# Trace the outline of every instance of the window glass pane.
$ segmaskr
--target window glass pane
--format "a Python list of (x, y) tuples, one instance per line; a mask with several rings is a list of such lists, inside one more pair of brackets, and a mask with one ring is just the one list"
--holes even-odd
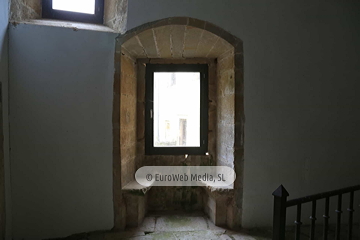
[(154, 110), (153, 114), (154, 124), (154, 147), (182, 147), (200, 147), (200, 72), (154, 72)]
[(95, 14), (95, 0), (51, 0), (53, 1), (52, 4), (53, 9), (57, 10), (61, 10), (68, 11), (84, 13), (91, 14)]

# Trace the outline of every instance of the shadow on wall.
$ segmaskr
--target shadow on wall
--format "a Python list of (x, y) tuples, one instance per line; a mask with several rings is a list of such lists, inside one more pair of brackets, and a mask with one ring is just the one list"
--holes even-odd
[(6, 89), (8, 80), (8, 32), (6, 27), (0, 35), (0, 76), (0, 135), (0, 235), (3, 240), (5, 237), (6, 222), (5, 205), (5, 175), (6, 167), (5, 169), (4, 150), (4, 142), (3, 119), (3, 112), (4, 106), (3, 108), (4, 103), (3, 98), (4, 95), (3, 90)]

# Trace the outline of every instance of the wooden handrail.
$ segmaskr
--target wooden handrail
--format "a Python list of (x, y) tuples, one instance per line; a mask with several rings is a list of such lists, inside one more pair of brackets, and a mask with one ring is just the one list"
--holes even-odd
[(296, 205), (314, 201), (316, 200), (323, 199), (327, 197), (331, 197), (352, 192), (355, 191), (360, 190), (360, 185), (355, 185), (355, 186), (343, 188), (341, 189), (330, 191), (317, 194), (311, 195), (304, 197), (299, 198), (290, 200), (287, 201), (287, 207), (295, 206)]

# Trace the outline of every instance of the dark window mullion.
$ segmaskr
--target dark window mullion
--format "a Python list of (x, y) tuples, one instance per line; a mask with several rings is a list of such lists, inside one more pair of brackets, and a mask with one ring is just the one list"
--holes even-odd
[(203, 67), (202, 71), (201, 72), (201, 79), (200, 96), (201, 100), (200, 107), (200, 115), (201, 113), (200, 120), (200, 134), (201, 140), (200, 145), (203, 151), (207, 153), (208, 135), (208, 80), (208, 74), (207, 67)]

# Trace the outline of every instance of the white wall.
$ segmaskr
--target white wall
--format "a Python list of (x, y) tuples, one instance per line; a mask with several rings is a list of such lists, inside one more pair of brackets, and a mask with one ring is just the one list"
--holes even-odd
[(2, 83), (3, 119), (4, 149), (4, 158), (5, 180), (5, 186), (6, 222), (6, 238), (11, 240), (11, 197), (10, 174), (9, 149), (9, 131), (8, 108), (8, 66), (9, 62), (8, 37), (8, 29), (9, 7), (9, 0), (1, 0), (0, 3), (0, 80)]
[(209, 21), (229, 31), (244, 41), (245, 76), (245, 166), (243, 227), (270, 226), (272, 219), (272, 193), (281, 183), (287, 188), (292, 198), (323, 191), (354, 185), (360, 183), (360, 113), (359, 109), (360, 99), (360, 47), (359, 14), (360, 6), (358, 1), (313, 1), (295, 0), (291, 1), (215, 0), (183, 0), (179, 1), (157, 0), (150, 1), (142, 0), (129, 0), (128, 25), (129, 29), (150, 21), (173, 16), (187, 16)]
[(99, 230), (111, 229), (113, 225), (112, 176), (112, 113), (115, 34), (109, 33), (22, 24), (10, 27), (10, 98), (11, 156), (13, 215), (13, 238), (18, 239), (41, 239), (67, 236), (76, 233)]

